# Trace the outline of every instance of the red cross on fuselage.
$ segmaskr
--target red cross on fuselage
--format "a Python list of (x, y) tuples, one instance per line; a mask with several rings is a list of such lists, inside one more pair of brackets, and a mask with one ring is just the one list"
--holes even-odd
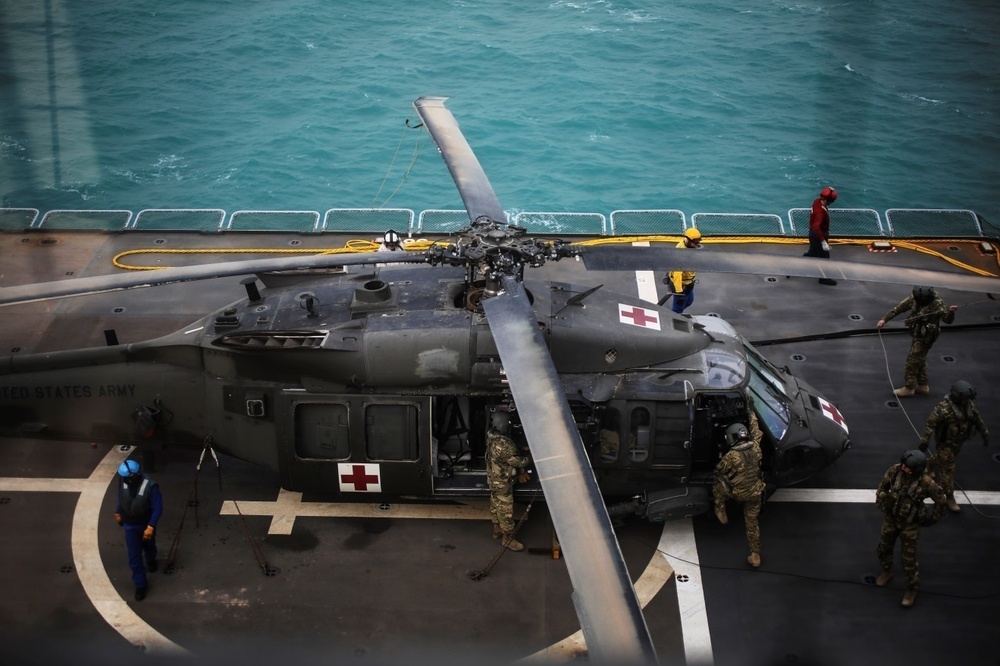
[(825, 402), (821, 404), (822, 409), (830, 415), (830, 418), (842, 426), (846, 426), (846, 423), (839, 411), (831, 404)]
[(354, 485), (355, 490), (364, 491), (368, 490), (368, 483), (374, 484), (378, 482), (378, 476), (366, 474), (364, 465), (353, 465), (351, 474), (347, 475), (341, 475), (341, 483)]
[(649, 323), (657, 322), (656, 316), (649, 316), (643, 308), (635, 307), (633, 306), (631, 312), (624, 309), (620, 311), (621, 316), (631, 318), (636, 325), (644, 327)]

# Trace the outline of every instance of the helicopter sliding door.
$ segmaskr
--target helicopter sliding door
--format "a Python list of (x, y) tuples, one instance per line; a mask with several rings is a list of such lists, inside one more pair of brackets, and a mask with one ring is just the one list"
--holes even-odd
[(590, 448), (589, 455), (602, 491), (610, 495), (626, 495), (686, 483), (691, 465), (691, 426), (690, 403), (684, 400), (666, 401), (613, 400), (603, 406), (599, 414), (599, 428)]
[(314, 394), (298, 391), (287, 391), (282, 394), (279, 416), (279, 464), (283, 487), (295, 490), (312, 490), (346, 495), (381, 494), (428, 494), (431, 489), (431, 410), (429, 397)]

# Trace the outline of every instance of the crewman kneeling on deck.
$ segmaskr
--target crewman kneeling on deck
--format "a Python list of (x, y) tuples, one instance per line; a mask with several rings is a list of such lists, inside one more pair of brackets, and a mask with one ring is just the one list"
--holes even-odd
[(765, 486), (762, 478), (761, 463), (762, 457), (760, 445), (762, 437), (755, 412), (750, 410), (749, 427), (741, 423), (734, 423), (727, 428), (725, 438), (729, 449), (716, 466), (713, 490), (715, 513), (721, 524), (728, 524), (725, 504), (730, 497), (743, 505), (746, 532), (750, 551), (747, 562), (755, 568), (761, 566), (759, 517)]
[[(931, 524), (939, 519), (947, 502), (946, 495), (926, 471), (927, 457), (922, 451), (917, 449), (904, 452), (899, 462), (888, 469), (876, 492), (876, 504), (883, 512), (880, 540), (876, 552), (882, 571), (876, 581), (877, 586), (884, 587), (893, 577), (895, 539), (901, 539), (901, 557), (906, 578), (906, 589), (901, 605), (908, 608), (914, 604), (919, 581), (919, 573), (916, 551), (921, 526)], [(932, 516), (928, 516), (923, 502), (929, 496), (937, 505)]]
[(510, 418), (508, 412), (497, 410), (491, 416), (491, 426), (487, 435), (486, 458), (487, 476), (490, 489), (490, 508), (493, 526), (493, 539), (502, 537), (504, 546), (513, 551), (522, 551), (525, 546), (514, 538), (515, 526), (513, 518), (513, 488), (520, 471), (527, 467), (529, 458), (520, 454), (513, 440), (508, 436), (510, 431)]

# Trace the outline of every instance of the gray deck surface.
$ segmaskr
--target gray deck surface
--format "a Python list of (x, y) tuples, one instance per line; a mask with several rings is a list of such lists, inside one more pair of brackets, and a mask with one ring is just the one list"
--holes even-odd
[[(463, 663), (518, 660), (578, 630), (564, 563), (544, 553), (506, 553), (486, 579), (475, 583), (466, 574), (485, 565), (497, 551), (487, 521), (383, 518), (374, 507), (370, 518), (297, 517), (291, 535), (268, 535), (270, 517), (219, 515), (224, 500), (276, 500), (279, 488), (275, 474), (231, 458), (222, 459), (222, 491), (212, 464), (201, 470), (196, 521), (192, 500), (198, 452), (170, 451), (157, 455), (155, 477), (164, 491), (166, 509), (157, 541), (164, 561), (184, 516), (173, 572), (152, 574), (148, 598), (134, 602), (122, 533), (112, 520), (114, 493), (110, 475), (98, 518), (74, 527), (80, 491), (51, 482), (30, 490), (13, 489), (7, 479), (87, 479), (112, 450), (87, 444), (4, 439), (0, 441), (0, 648), (2, 663), (146, 663), (172, 660), (173, 652), (148, 649), (144, 656), (98, 609), (129, 607), (150, 627), (198, 661), (236, 663)], [(871, 491), (904, 449), (914, 447), (930, 409), (958, 378), (971, 381), (995, 443), (987, 450), (974, 438), (959, 457), (957, 481), (963, 490), (993, 492), (975, 507), (958, 491), (964, 512), (923, 531), (919, 545), (922, 585), (914, 609), (902, 610), (903, 571), (884, 590), (874, 586), (880, 514), (872, 503), (769, 501), (762, 511), (763, 565), (756, 571), (747, 566), (742, 517), (732, 508), (729, 527), (704, 514), (688, 521), (696, 539), (711, 651), (715, 664), (997, 664), (996, 619), (1000, 601), (1000, 508), (994, 499), (1000, 488), (1000, 382), (1000, 339), (996, 330), (945, 330), (930, 354), (931, 395), (896, 401), (909, 337), (890, 333), (886, 334), (760, 347), (777, 366), (787, 366), (835, 402), (850, 426), (853, 449), (804, 487)], [(245, 294), (237, 278), (1, 308), (1, 354), (104, 345), (103, 330), (114, 327), (122, 344), (170, 332)], [(869, 328), (913, 286), (840, 282), (835, 288), (785, 276), (729, 276), (700, 273), (693, 314), (718, 313), (753, 341)], [(50, 233), (0, 235), (3, 286), (110, 272), (110, 257), (126, 247), (230, 245), (287, 247), (289, 240), (336, 246), (335, 239), (273, 234), (254, 238), (174, 234), (126, 235)], [(645, 610), (663, 664), (686, 663), (678, 590), (691, 583), (672, 576)], [(96, 529), (100, 559), (120, 599), (95, 599), (85, 591), (73, 538)], [(617, 531), (632, 576), (637, 579), (657, 552), (662, 526), (633, 521)], [(581, 261), (546, 265), (543, 275), (635, 293), (634, 274), (587, 275)], [(944, 292), (945, 302), (961, 304), (956, 324), (997, 324), (1000, 304), (980, 294)], [(551, 547), (551, 527), (542, 503), (535, 504), (520, 535), (537, 551)], [(859, 248), (835, 248), (841, 256), (952, 270), (940, 259), (908, 253), (886, 258)], [(969, 246), (945, 252), (986, 266)], [(784, 245), (767, 249), (797, 257), (804, 246)], [(247, 539), (258, 543), (270, 574), (266, 576)]]

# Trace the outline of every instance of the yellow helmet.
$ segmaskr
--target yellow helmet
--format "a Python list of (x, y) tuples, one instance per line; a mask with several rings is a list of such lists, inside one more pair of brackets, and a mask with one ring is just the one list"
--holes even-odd
[(695, 243), (700, 243), (702, 238), (701, 232), (696, 228), (692, 227), (685, 230), (684, 237), (688, 240)]

